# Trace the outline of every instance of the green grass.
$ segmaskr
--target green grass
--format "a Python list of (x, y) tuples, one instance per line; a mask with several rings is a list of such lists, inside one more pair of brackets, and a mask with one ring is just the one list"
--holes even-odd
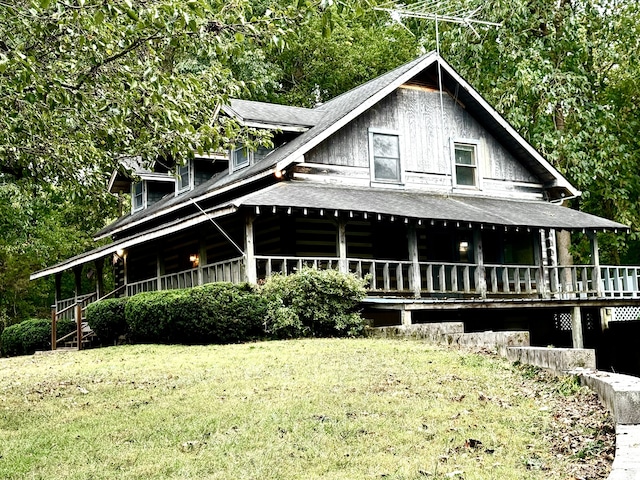
[(559, 394), (500, 359), (430, 346), (418, 342), (374, 339), (306, 340), (219, 346), (125, 346), (78, 352), (66, 352), (0, 360), (0, 479), (157, 479), (161, 478), (228, 479), (421, 479), (425, 478), (520, 479), (566, 478), (564, 461), (554, 458), (543, 434), (554, 413), (545, 407), (545, 399)]

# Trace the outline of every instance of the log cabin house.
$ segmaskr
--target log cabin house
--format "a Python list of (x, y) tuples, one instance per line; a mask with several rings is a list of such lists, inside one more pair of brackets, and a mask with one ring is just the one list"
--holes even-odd
[[(95, 240), (112, 239), (109, 244), (33, 274), (32, 279), (55, 274), (58, 286), (64, 271), (75, 271), (77, 290), (75, 298), (55, 301), (58, 312), (77, 302), (84, 304), (109, 295), (131, 295), (146, 291), (189, 287), (214, 281), (258, 282), (275, 272), (291, 273), (305, 265), (320, 268), (333, 268), (370, 277), (369, 295), (363, 305), (365, 313), (376, 325), (457, 319), (465, 320), (467, 329), (518, 326), (535, 330), (531, 341), (546, 342), (550, 331), (567, 332), (575, 346), (581, 346), (582, 325), (599, 325), (598, 309), (638, 297), (637, 269), (599, 265), (597, 231), (628, 229), (625, 225), (561, 206), (561, 201), (579, 196), (579, 192), (501, 116), (440, 56), (431, 52), (312, 109), (233, 99), (222, 111), (243, 125), (272, 131), (274, 148), (251, 151), (240, 144), (226, 153), (197, 157), (173, 170), (165, 166), (147, 169), (131, 158), (110, 178), (109, 191), (131, 193), (131, 212), (96, 234)], [(561, 230), (585, 232), (591, 240), (592, 254), (590, 265), (558, 265), (555, 234)], [(98, 272), (96, 292), (84, 295), (80, 291), (82, 266), (89, 264)], [(104, 292), (101, 278), (104, 264), (116, 267), (116, 292)]]

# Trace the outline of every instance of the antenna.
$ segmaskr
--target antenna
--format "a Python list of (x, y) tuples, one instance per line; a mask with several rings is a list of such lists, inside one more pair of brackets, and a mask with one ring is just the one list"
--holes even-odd
[[(474, 24), (495, 27), (499, 27), (503, 24), (477, 19), (476, 17), (482, 10), (487, 3), (481, 0), (480, 6), (473, 6), (474, 0), (463, 0), (455, 6), (449, 0), (420, 0), (410, 5), (399, 3), (392, 7), (374, 7), (373, 10), (388, 12), (394, 21), (402, 25), (402, 18), (414, 18), (431, 20), (435, 21), (436, 45), (436, 55), (440, 58), (439, 22), (455, 23), (464, 25), (470, 28), (479, 39), (479, 32), (474, 28)], [(440, 99), (441, 132), (437, 137), (444, 136), (444, 116), (442, 75), (440, 61), (437, 64)], [(453, 183), (453, 174), (451, 178)]]

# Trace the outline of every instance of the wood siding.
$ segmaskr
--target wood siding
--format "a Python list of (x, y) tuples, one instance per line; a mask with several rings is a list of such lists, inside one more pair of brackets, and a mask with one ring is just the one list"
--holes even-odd
[[(412, 86), (398, 89), (329, 138), (306, 155), (305, 164), (297, 171), (303, 175), (309, 174), (323, 174), (330, 177), (335, 175), (340, 176), (345, 183), (362, 184), (370, 181), (368, 133), (371, 128), (400, 134), (402, 168), (404, 172), (404, 182), (406, 186), (420, 188), (451, 189), (451, 171), (452, 167), (451, 150), (452, 142), (456, 140), (468, 140), (477, 143), (478, 166), (484, 193), (506, 196), (525, 196), (540, 198), (542, 191), (541, 182), (520, 163), (459, 104), (447, 93), (443, 98), (444, 112), (440, 114), (440, 93), (431, 89)], [(321, 165), (334, 166), (323, 171)], [(443, 124), (442, 134), (437, 133)]]

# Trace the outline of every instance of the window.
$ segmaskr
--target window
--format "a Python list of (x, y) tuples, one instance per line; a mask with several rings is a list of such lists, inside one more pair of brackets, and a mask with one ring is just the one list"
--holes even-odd
[(144, 186), (142, 181), (137, 181), (132, 186), (132, 207), (133, 211), (141, 210), (144, 206)]
[(370, 151), (372, 167), (372, 178), (374, 181), (400, 183), (401, 179), (399, 136), (397, 134), (374, 132), (370, 132)]
[(250, 164), (251, 152), (244, 146), (239, 146), (241, 147), (232, 150), (232, 171), (242, 168)]
[(475, 144), (459, 143), (454, 143), (455, 180), (455, 185), (465, 187), (478, 187), (477, 162), (477, 151)]
[(177, 182), (177, 193), (187, 190), (191, 188), (191, 172), (190, 163), (188, 160), (187, 163), (183, 165), (179, 165), (177, 169), (177, 173), (178, 177)]

